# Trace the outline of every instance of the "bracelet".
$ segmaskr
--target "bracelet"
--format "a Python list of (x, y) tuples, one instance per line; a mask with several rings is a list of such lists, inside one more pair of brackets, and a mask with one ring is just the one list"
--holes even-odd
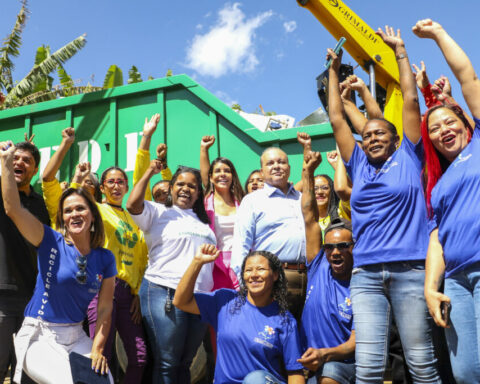
[(150, 135), (141, 135), (145, 138), (149, 139), (153, 136)]
[(396, 59), (399, 60), (406, 58), (407, 58), (407, 54), (405, 53), (400, 53), (397, 57), (396, 55)]

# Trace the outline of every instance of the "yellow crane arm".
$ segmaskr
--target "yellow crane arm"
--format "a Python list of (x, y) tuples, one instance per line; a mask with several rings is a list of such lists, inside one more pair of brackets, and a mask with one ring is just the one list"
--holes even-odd
[(373, 63), (375, 71), (375, 79), (387, 92), (384, 114), (385, 118), (395, 124), (400, 135), (402, 131), (402, 109), (403, 101), (399, 84), (399, 73), (395, 55), (392, 49), (386, 45), (373, 29), (340, 0), (296, 0), (300, 5), (308, 9), (325, 27), (337, 40), (343, 36), (347, 39), (344, 47), (349, 53), (362, 67), (368, 73), (369, 65)]

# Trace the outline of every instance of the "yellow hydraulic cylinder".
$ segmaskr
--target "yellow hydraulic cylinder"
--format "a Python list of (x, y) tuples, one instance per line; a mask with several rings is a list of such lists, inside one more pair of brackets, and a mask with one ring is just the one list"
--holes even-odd
[(386, 90), (386, 102), (384, 112), (384, 117), (395, 125), (400, 136), (402, 136), (402, 112), (403, 100), (399, 83), (399, 73), (395, 55), (392, 49), (386, 45), (373, 29), (340, 0), (296, 0), (300, 5), (308, 9), (325, 27), (337, 40), (342, 36), (347, 39), (344, 47), (352, 57), (368, 74), (370, 65), (374, 64), (375, 74), (375, 81)]

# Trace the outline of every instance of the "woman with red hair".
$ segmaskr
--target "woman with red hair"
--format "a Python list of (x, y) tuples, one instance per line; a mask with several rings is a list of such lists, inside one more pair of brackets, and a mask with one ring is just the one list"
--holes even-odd
[[(431, 233), (426, 265), (425, 296), (429, 310), (437, 325), (445, 328), (453, 372), (457, 383), (466, 383), (477, 382), (480, 377), (480, 217), (480, 167), (480, 133), (478, 129), (473, 130), (460, 107), (456, 105), (441, 105), (430, 108), (423, 118), (421, 127), (426, 159), (427, 175), (426, 199), (430, 215), (433, 219), (434, 229)], [(480, 82), (469, 59), (463, 51), (439, 24), (428, 19), (419, 21), (413, 28), (413, 32), (419, 37), (432, 39), (437, 43), (456, 78), (460, 82), (465, 100), (474, 118), (476, 129), (480, 124)], [(440, 293), (440, 287), (445, 276), (445, 294)]]

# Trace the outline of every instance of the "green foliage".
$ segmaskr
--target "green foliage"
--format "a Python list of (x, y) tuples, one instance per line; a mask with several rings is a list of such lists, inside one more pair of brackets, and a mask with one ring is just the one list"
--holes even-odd
[(143, 81), (141, 75), (138, 70), (135, 66), (132, 66), (129, 71), (129, 77), (127, 83), (129, 84), (138, 83)]
[(16, 22), (11, 33), (3, 40), (2, 46), (0, 49), (0, 92), (3, 88), (8, 93), (13, 87), (12, 73), (15, 67), (11, 57), (18, 57), (21, 51), (19, 51), (22, 41), (21, 37), (29, 11), (27, 7), (27, 0), (22, 0), (22, 6), (17, 16)]
[(238, 111), (242, 111), (242, 109), (240, 105), (238, 104), (232, 104), (231, 108), (234, 110)]
[(121, 69), (116, 65), (111, 65), (108, 70), (104, 80), (103, 88), (106, 89), (112, 88), (114, 87), (123, 85), (123, 73)]
[(50, 73), (54, 71), (60, 65), (64, 63), (78, 52), (86, 43), (85, 35), (82, 35), (58, 50), (52, 54), (48, 54), (49, 49), (40, 50), (39, 56), (39, 60), (41, 59), (41, 55), (44, 54), (45, 58), (35, 65), (27, 75), (7, 94), (5, 102), (6, 105), (10, 104), (13, 99), (20, 99), (36, 92), (36, 86), (46, 79)]
[(166, 77), (168, 77), (173, 76), (173, 72), (172, 69), (168, 69), (166, 73)]

